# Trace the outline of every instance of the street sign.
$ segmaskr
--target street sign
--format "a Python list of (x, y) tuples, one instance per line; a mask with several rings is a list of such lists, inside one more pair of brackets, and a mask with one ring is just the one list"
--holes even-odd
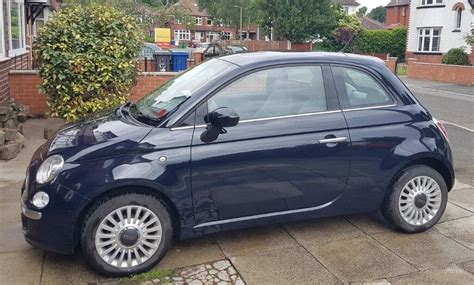
[(171, 29), (167, 28), (155, 28), (155, 42), (159, 47), (166, 48), (170, 48), (171, 44)]

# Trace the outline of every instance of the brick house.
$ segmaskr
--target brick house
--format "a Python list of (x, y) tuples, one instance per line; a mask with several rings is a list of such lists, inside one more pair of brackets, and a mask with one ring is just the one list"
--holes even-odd
[(400, 26), (407, 27), (408, 25), (410, 12), (410, 0), (391, 0), (389, 4), (386, 7), (386, 11), (387, 11), (385, 24), (388, 29), (392, 29), (398, 27), (402, 27)]
[[(238, 30), (229, 27), (221, 26), (215, 22), (211, 15), (210, 16), (206, 10), (200, 10), (196, 0), (180, 0), (178, 4), (181, 8), (185, 9), (195, 20), (195, 26), (194, 30), (186, 29), (183, 24), (178, 21), (172, 24), (171, 27), (172, 40), (182, 43), (199, 42), (211, 42), (217, 40), (228, 40), (239, 39)], [(259, 38), (259, 30), (257, 25), (244, 25), (242, 33), (244, 39), (255, 40)], [(235, 7), (236, 13), (239, 13), (239, 9)]]
[(470, 54), (471, 61), (474, 62), (473, 46), (467, 46), (465, 37), (474, 31), (474, 1), (462, 0), (412, 0), (410, 6), (410, 12), (406, 58), (417, 58), (420, 62), (441, 63), (442, 55), (453, 48), (465, 47), (468, 54)]
[(0, 104), (4, 103), (10, 99), (10, 86), (9, 71), (12, 69), (24, 69), (28, 68), (32, 61), (31, 46), (38, 30), (47, 20), (51, 12), (59, 8), (62, 0), (0, 0), (0, 96)]
[(344, 10), (347, 15), (355, 15), (359, 6), (361, 4), (354, 0), (332, 0), (332, 3), (335, 5), (340, 4)]

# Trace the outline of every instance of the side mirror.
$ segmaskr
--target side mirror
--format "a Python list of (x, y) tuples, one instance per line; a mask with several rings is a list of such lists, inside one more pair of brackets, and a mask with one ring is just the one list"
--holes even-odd
[(227, 132), (225, 129), (227, 127), (231, 127), (235, 126), (239, 123), (240, 117), (233, 109), (225, 107), (217, 109), (205, 116), (204, 120), (208, 125), (207, 129), (201, 134), (201, 140), (205, 143), (209, 143), (214, 141), (218, 138), (219, 134), (223, 134)]
[(217, 109), (206, 115), (204, 119), (206, 123), (216, 127), (219, 128), (223, 128), (236, 126), (239, 122), (240, 118), (239, 116), (233, 109), (225, 107), (222, 107)]

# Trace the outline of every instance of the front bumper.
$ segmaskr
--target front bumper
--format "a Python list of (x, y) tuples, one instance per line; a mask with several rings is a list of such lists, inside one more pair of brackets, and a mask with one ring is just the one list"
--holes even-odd
[[(22, 202), (21, 217), (24, 236), (27, 242), (35, 246), (46, 250), (64, 254), (69, 254), (73, 253), (78, 241), (78, 236), (77, 226), (80, 221), (81, 212), (89, 202), (89, 199), (64, 186), (57, 183), (52, 183), (41, 187), (34, 182), (29, 181), (28, 175), (22, 189)], [(36, 209), (30, 202), (32, 195), (41, 190), (49, 194), (50, 198), (49, 204), (44, 209)]]

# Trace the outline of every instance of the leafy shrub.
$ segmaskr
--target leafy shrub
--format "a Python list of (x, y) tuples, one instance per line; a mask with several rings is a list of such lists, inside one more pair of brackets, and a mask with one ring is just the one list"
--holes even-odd
[(390, 30), (363, 30), (359, 35), (353, 42), (351, 46), (351, 51), (358, 53), (376, 53), (385, 54), (387, 53), (394, 57), (398, 57), (399, 59), (403, 59), (405, 55), (407, 36), (407, 29), (403, 27)]
[(77, 6), (65, 8), (53, 15), (39, 34), (34, 44), (35, 57), (38, 61), (40, 74), (43, 79), (40, 90), (48, 96), (48, 103), (50, 107), (50, 115), (62, 117), (68, 121), (72, 121), (98, 111), (111, 108), (126, 101), (130, 88), (136, 77), (136, 67), (138, 60), (138, 53), (143, 44), (143, 37), (139, 28), (134, 19), (113, 8), (99, 5), (94, 5), (85, 7)]
[(442, 58), (442, 62), (443, 64), (462, 65), (471, 65), (471, 63), (468, 54), (461, 48), (451, 48)]

